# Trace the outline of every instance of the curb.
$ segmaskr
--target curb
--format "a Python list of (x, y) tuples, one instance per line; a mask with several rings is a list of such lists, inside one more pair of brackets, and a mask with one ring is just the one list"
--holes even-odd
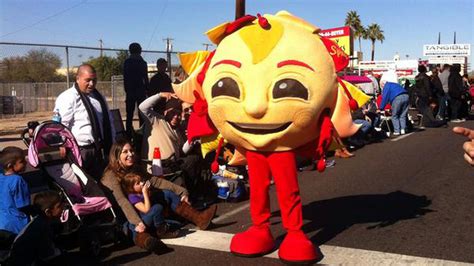
[(25, 128), (21, 128), (21, 129), (2, 130), (0, 130), (0, 136), (13, 135), (17, 134), (20, 138), (20, 135), (24, 129)]

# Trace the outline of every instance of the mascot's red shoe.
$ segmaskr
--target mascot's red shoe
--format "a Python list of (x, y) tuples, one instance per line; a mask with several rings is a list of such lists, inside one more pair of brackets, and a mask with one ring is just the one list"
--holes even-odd
[(315, 248), (310, 240), (306, 236), (302, 231), (289, 231), (280, 246), (278, 254), (280, 259), (284, 262), (288, 264), (308, 264), (315, 263), (322, 259), (322, 254)]
[(237, 234), (232, 238), (231, 242), (230, 249), (232, 253), (238, 256), (249, 257), (253, 257), (262, 256), (266, 254), (271, 252), (274, 248), (275, 242), (268, 225), (261, 226), (254, 226), (250, 227), (247, 231)]

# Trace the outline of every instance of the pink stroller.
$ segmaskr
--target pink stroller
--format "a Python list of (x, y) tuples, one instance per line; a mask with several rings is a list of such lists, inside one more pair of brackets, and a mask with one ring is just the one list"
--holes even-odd
[[(74, 137), (68, 128), (61, 124), (50, 121), (46, 121), (39, 125), (35, 130), (34, 135), (28, 148), (28, 159), (30, 164), (34, 167), (39, 167), (48, 178), (52, 187), (63, 194), (69, 206), (65, 210), (62, 220), (63, 224), (63, 234), (68, 234), (74, 232), (78, 234), (81, 250), (96, 255), (99, 253), (101, 245), (100, 235), (108, 232), (108, 237), (112, 236), (114, 241), (117, 241), (116, 235), (118, 228), (116, 222), (116, 216), (109, 201), (94, 179), (90, 178), (81, 168), (82, 162), (78, 145)], [(73, 215), (68, 214), (72, 211)]]

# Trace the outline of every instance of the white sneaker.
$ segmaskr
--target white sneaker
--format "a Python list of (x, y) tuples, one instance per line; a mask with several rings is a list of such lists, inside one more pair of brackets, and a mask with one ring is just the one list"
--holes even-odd
[(403, 129), (402, 128), (400, 134), (402, 135), (406, 134), (405, 130)]
[(462, 120), (458, 119), (453, 119), (449, 121), (453, 123), (457, 123), (464, 122)]
[(374, 127), (374, 128), (377, 132), (381, 132), (379, 131), (383, 130), (379, 127)]
[(401, 134), (398, 132), (394, 132), (393, 135), (395, 136), (399, 136)]

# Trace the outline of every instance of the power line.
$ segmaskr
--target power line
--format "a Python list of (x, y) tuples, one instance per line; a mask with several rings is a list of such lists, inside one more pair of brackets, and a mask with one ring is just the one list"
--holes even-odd
[[(48, 44), (28, 43), (24, 43), (4, 42), (0, 42), (0, 45), (6, 45), (25, 46), (54, 47), (64, 48), (67, 47), (74, 49), (80, 49), (95, 50), (99, 49), (97, 47), (83, 46), (71, 45), (67, 45), (61, 44), (63, 45), (53, 44)], [(115, 48), (102, 48), (103, 51), (128, 51), (128, 48), (119, 49)], [(142, 53), (157, 53), (161, 54), (166, 52), (167, 51), (149, 50), (142, 50)], [(181, 51), (176, 51), (172, 52), (171, 50), (171, 53), (181, 53)]]
[(38, 21), (28, 25), (15, 31), (10, 32), (1, 36), (0, 37), (1, 38), (14, 34), (15, 34), (26, 29), (33, 27), (39, 24), (48, 20), (64, 13), (83, 4), (89, 0), (83, 0), (83, 1), (75, 5), (68, 8), (62, 10), (54, 14), (42, 19)]
[(165, 2), (162, 9), (161, 10), (159, 16), (158, 14), (158, 19), (156, 23), (151, 36), (148, 44), (147, 49), (149, 49), (153, 40), (155, 33), (158, 27), (163, 14), (167, 6), (168, 1), (165, 1)]

